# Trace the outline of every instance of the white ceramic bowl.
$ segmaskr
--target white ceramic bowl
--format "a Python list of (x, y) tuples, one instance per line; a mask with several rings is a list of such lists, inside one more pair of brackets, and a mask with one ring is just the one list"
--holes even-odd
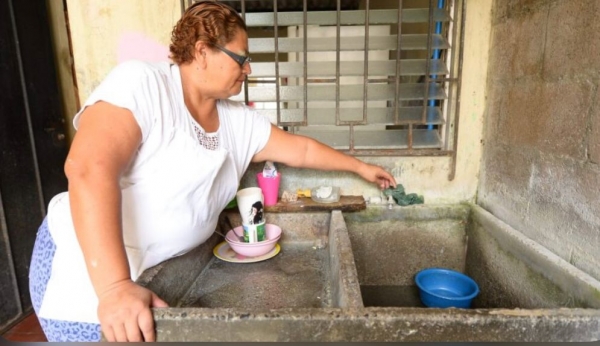
[(236, 227), (232, 230), (228, 231), (226, 235), (226, 241), (235, 252), (241, 255), (249, 257), (256, 257), (264, 255), (270, 252), (274, 248), (281, 236), (282, 232), (281, 228), (279, 226), (272, 224), (265, 224), (265, 230), (267, 239), (263, 241), (252, 243), (240, 242), (232, 232), (240, 236), (243, 236), (243, 227), (241, 226)]

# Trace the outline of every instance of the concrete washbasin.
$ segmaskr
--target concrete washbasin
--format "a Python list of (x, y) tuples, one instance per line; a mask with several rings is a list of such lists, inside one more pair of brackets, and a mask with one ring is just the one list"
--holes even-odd
[[(223, 239), (215, 234), (204, 244), (189, 253), (147, 270), (137, 281), (153, 290), (170, 304), (170, 308), (154, 309), (158, 341), (585, 341), (600, 340), (600, 283), (521, 234), (476, 205), (453, 205), (396, 207), (391, 210), (374, 205), (358, 212), (267, 213), (267, 222), (282, 226), (281, 253), (268, 261), (247, 264), (227, 263), (213, 256), (212, 249)], [(463, 272), (475, 279), (482, 290), (470, 309), (434, 309), (421, 307), (413, 277), (419, 270), (428, 267), (445, 267)], [(234, 226), (242, 222), (234, 211), (226, 211), (221, 216), (222, 221), (227, 217)], [(226, 223), (220, 222), (221, 231), (227, 230)]]
[[(301, 214), (273, 214), (267, 216), (267, 222), (279, 225), (284, 230), (279, 243), (282, 251), (271, 259), (254, 263), (232, 263), (216, 258), (213, 254), (213, 248), (224, 239), (215, 234), (205, 243), (186, 255), (170, 260), (143, 273), (138, 282), (158, 293), (171, 307), (212, 308), (218, 309), (233, 308), (252, 310), (295, 308), (315, 308), (361, 306), (359, 287), (350, 287), (357, 274), (346, 271), (354, 269), (350, 253), (348, 240), (343, 245), (336, 237), (335, 232), (329, 232), (331, 213), (305, 213)], [(229, 229), (228, 225), (240, 225), (241, 220), (238, 214), (230, 212), (222, 215), (219, 225), (223, 234)], [(229, 219), (229, 223), (224, 222), (225, 217)], [(330, 237), (336, 239), (330, 243)]]

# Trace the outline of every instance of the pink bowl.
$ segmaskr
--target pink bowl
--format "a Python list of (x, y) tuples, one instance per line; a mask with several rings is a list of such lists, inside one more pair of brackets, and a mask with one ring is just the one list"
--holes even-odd
[(240, 242), (232, 232), (240, 236), (243, 236), (243, 227), (241, 226), (236, 227), (232, 230), (228, 231), (226, 235), (226, 241), (235, 252), (241, 255), (249, 257), (256, 257), (264, 255), (270, 252), (274, 248), (281, 236), (282, 232), (281, 228), (279, 226), (272, 224), (265, 224), (266, 240), (254, 243), (250, 243)]

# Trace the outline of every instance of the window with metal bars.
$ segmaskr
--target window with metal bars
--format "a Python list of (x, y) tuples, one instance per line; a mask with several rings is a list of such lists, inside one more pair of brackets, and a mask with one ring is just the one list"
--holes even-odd
[(244, 92), (234, 98), (261, 110), (274, 123), (288, 131), (312, 137), (341, 151), (354, 155), (441, 156), (455, 156), (460, 84), (463, 0), (232, 0), (224, 2), (235, 8), (244, 18), (248, 28), (252, 72), (244, 86)]

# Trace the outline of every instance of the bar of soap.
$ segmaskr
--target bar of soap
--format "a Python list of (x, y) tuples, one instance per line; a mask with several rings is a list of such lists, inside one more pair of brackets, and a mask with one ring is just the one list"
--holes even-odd
[(311, 190), (309, 189), (304, 189), (306, 190), (301, 189), (297, 189), (297, 197), (311, 197)]

